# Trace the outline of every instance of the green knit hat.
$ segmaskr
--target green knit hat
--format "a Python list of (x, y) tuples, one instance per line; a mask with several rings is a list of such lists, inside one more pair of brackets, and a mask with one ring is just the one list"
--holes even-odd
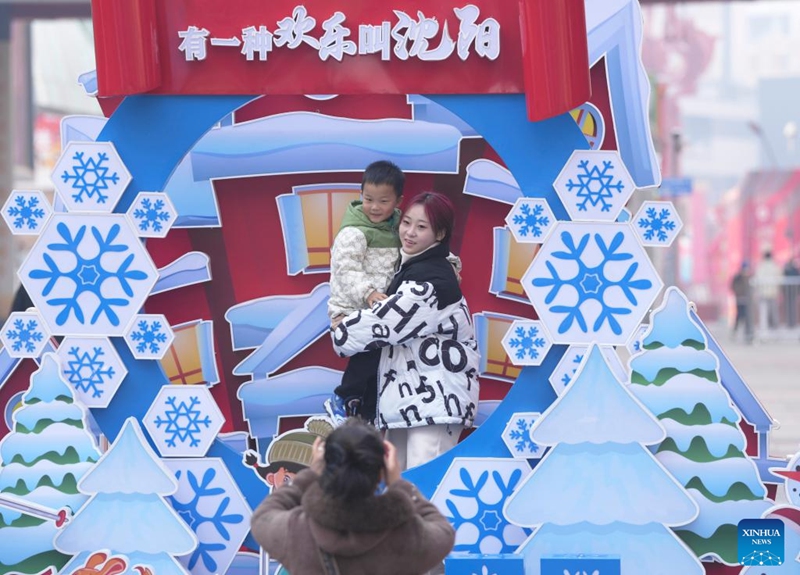
[(270, 445), (267, 452), (268, 472), (274, 472), (282, 467), (294, 472), (311, 464), (313, 453), (313, 443), (319, 437), (326, 438), (333, 430), (333, 426), (324, 419), (309, 419), (306, 423), (304, 428), (287, 432), (275, 439)]

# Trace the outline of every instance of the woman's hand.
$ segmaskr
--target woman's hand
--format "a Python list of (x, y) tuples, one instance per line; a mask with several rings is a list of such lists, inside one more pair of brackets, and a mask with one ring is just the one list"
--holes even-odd
[(368, 296), (366, 300), (368, 307), (372, 307), (376, 303), (384, 300), (388, 298), (386, 294), (376, 291), (378, 290), (373, 290)]
[(335, 330), (345, 317), (345, 315), (343, 314), (339, 314), (331, 319), (331, 330)]
[(396, 449), (394, 445), (388, 441), (384, 441), (384, 456), (385, 478), (385, 482), (388, 487), (401, 478), (401, 470), (398, 463)]
[(310, 465), (309, 464), (310, 469), (319, 475), (321, 475), (325, 466), (324, 456), (325, 452), (325, 442), (321, 437), (317, 437), (312, 447), (312, 459)]

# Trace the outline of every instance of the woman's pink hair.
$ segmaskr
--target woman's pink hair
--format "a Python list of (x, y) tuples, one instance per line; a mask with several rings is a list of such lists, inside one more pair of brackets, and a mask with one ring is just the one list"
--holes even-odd
[(455, 209), (450, 199), (446, 196), (440, 193), (434, 192), (423, 192), (414, 197), (406, 209), (410, 209), (414, 205), (422, 205), (435, 236), (444, 231), (444, 236), (441, 242), (445, 243), (449, 242), (455, 226)]

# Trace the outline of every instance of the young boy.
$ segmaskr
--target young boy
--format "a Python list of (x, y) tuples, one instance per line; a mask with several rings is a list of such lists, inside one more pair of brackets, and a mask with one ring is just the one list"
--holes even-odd
[[(330, 299), (328, 305), (328, 316), (334, 321), (355, 311), (367, 308), (387, 297), (384, 293), (392, 278), (399, 255), (400, 242), (397, 230), (401, 214), (398, 208), (402, 200), (405, 176), (398, 166), (388, 161), (376, 161), (367, 167), (362, 178), (361, 199), (354, 201), (349, 205), (331, 251)], [(373, 419), (375, 410), (373, 394), (369, 394), (368, 405), (363, 400), (370, 385), (376, 386), (380, 349), (351, 356), (341, 382), (324, 406), (332, 419), (338, 423), (346, 417), (358, 415), (368, 420)]]

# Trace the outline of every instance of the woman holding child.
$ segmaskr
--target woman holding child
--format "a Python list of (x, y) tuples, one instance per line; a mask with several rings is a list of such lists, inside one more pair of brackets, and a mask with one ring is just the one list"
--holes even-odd
[(414, 467), (431, 460), (456, 445), (462, 429), (471, 427), (477, 410), (479, 386), (477, 378), (479, 355), (469, 310), (461, 292), (456, 272), (448, 260), (450, 239), (454, 229), (455, 211), (448, 197), (437, 193), (423, 193), (414, 198), (401, 218), (399, 226), (401, 263), (386, 292), (388, 298), (369, 309), (348, 314), (333, 330), (334, 349), (344, 357), (380, 348), (377, 389), (373, 385), (367, 392), (377, 394), (376, 426), (387, 431), (387, 437), (397, 448), (398, 461), (403, 469)]

